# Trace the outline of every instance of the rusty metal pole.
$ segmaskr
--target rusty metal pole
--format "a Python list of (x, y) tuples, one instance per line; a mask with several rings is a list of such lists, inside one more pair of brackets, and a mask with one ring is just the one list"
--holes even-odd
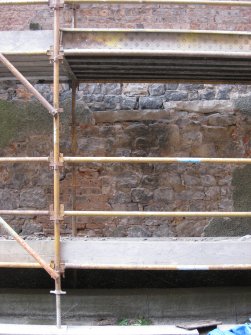
[[(72, 140), (71, 147), (72, 155), (74, 156), (76, 155), (77, 147), (76, 123), (76, 98), (77, 84), (74, 80), (72, 83), (72, 117), (71, 138), (71, 142)], [(76, 167), (74, 163), (72, 166), (72, 210), (76, 210)], [(77, 217), (72, 217), (72, 235), (75, 236), (77, 235), (76, 218)]]
[[(60, 161), (60, 148), (59, 144), (60, 132), (60, 117), (58, 112), (53, 117), (53, 154), (54, 182), (53, 186), (54, 191), (53, 206), (54, 234), (55, 269), (59, 275), (61, 273), (61, 269), (60, 265), (61, 261), (60, 238), (60, 173), (59, 169)], [(62, 5), (60, 4), (60, 0), (55, 0), (52, 6), (54, 10), (54, 34), (53, 57), (53, 106), (55, 110), (59, 111), (59, 80), (60, 70), (59, 66), (60, 44), (60, 12)], [(55, 291), (54, 291), (56, 298), (56, 323), (58, 328), (61, 328), (61, 294), (63, 293), (61, 289), (61, 276), (55, 280)]]

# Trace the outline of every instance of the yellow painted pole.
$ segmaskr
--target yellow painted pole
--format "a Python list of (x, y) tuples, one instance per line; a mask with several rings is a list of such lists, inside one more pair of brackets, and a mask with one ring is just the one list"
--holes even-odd
[(65, 216), (87, 216), (94, 217), (92, 216), (119, 217), (251, 217), (251, 212), (214, 212), (216, 211), (208, 212), (189, 212), (183, 211), (185, 212), (177, 211), (172, 212), (162, 211), (67, 211), (63, 211)]
[(196, 164), (203, 163), (208, 163), (231, 164), (251, 164), (251, 158), (211, 158), (189, 157), (69, 157), (64, 157), (64, 162), (75, 163), (91, 163), (95, 162), (102, 163), (140, 163), (138, 164), (145, 163), (170, 163), (168, 164), (177, 163), (192, 163)]
[[(59, 168), (60, 156), (60, 147), (59, 143), (60, 133), (60, 117), (58, 111), (53, 117), (53, 166), (54, 170), (53, 175), (54, 184), (53, 182), (54, 196), (53, 200), (54, 230), (54, 255), (55, 269), (59, 276), (55, 281), (55, 291), (54, 291), (56, 298), (56, 323), (58, 328), (61, 328), (61, 296), (62, 292), (61, 287), (61, 267), (60, 232), (60, 172)], [(59, 111), (59, 86), (60, 66), (59, 62), (60, 46), (60, 0), (55, 0), (54, 8), (54, 34), (53, 57), (53, 106), (55, 110)]]

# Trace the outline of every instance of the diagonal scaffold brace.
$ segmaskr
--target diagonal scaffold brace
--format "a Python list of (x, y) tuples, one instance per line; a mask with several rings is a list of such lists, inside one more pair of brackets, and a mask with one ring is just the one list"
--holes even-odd
[(47, 264), (45, 260), (41, 258), (42, 257), (25, 242), (13, 229), (1, 216), (0, 218), (0, 226), (2, 226), (22, 247), (23, 248), (38, 262), (51, 277), (55, 280), (56, 280), (59, 278), (59, 274)]
[(56, 109), (36, 90), (33, 86), (15, 67), (1, 52), (0, 54), (0, 60), (5, 67), (13, 74), (15, 78), (21, 82), (29, 92), (31, 92), (42, 105), (48, 110), (50, 114), (54, 115), (61, 111)]

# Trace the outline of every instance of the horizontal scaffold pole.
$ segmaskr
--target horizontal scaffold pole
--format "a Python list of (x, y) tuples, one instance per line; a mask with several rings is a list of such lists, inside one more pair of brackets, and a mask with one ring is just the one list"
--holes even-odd
[(92, 217), (96, 216), (115, 217), (251, 217), (251, 212), (201, 212), (191, 212), (187, 211), (181, 212), (177, 211), (173, 212), (159, 211), (64, 211), (64, 216), (88, 216)]
[[(250, 1), (239, 1), (231, 0), (233, 1), (219, 0), (65, 0), (66, 5), (67, 4), (80, 3), (78, 4), (85, 3), (89, 4), (96, 3), (114, 3), (119, 4), (136, 3), (143, 4), (145, 3), (170, 4), (205, 5), (217, 5), (230, 6), (251, 6)], [(49, 3), (45, 0), (0, 0), (0, 5), (44, 5)]]
[(102, 163), (196, 163), (210, 163), (233, 164), (251, 164), (251, 158), (214, 158), (182, 157), (64, 157), (64, 162), (75, 163), (95, 163), (93, 162)]
[(41, 95), (25, 77), (12, 65), (4, 55), (0, 53), (0, 60), (3, 64), (14, 76), (17, 79), (23, 84), (28, 91), (32, 93), (41, 104), (53, 115), (56, 113), (57, 113), (52, 105)]
[[(75, 211), (67, 210), (62, 213), (66, 216), (90, 216), (92, 217), (97, 216), (102, 217), (100, 216), (109, 217), (251, 217), (251, 212), (218, 212), (214, 211), (210, 212), (209, 211), (203, 212), (175, 211), (170, 212), (164, 211), (91, 211), (79, 210)], [(45, 210), (0, 210), (0, 215), (9, 215), (24, 216), (37, 215), (35, 216), (42, 215), (40, 216), (50, 215), (50, 212)]]
[[(159, 56), (163, 57), (172, 56), (195, 57), (215, 57), (230, 58), (234, 58), (238, 59), (243, 57), (247, 59), (251, 57), (251, 52), (249, 51), (217, 51), (207, 51), (171, 50), (166, 49), (156, 50), (140, 49), (142, 50), (124, 49), (115, 49), (117, 48), (111, 49), (80, 49), (64, 49), (64, 56), (79, 56), (77, 55), (86, 56), (136, 56), (134, 57), (140, 56), (144, 57), (148, 56), (157, 57)], [(121, 83), (124, 80), (120, 79)], [(81, 81), (81, 79), (78, 80)]]
[(48, 4), (48, 1), (44, 0), (0, 0), (0, 5), (43, 5)]
[[(187, 264), (182, 265), (162, 264), (118, 264), (110, 263), (106, 264), (88, 263), (65, 263), (61, 265), (66, 269), (74, 269), (97, 270), (141, 270), (145, 271), (149, 270), (158, 271), (191, 271), (220, 270), (251, 270), (251, 264), (208, 264), (204, 265), (197, 264), (193, 265)], [(34, 269), (37, 268), (41, 268), (41, 264), (37, 263), (0, 262), (0, 268), (30, 268)]]
[(251, 270), (251, 264), (228, 264), (206, 265), (181, 265), (159, 264), (90, 264), (92, 263), (87, 264), (65, 263), (65, 269), (73, 269), (104, 270), (108, 269), (113, 270), (161, 270), (163, 271), (168, 270), (174, 271), (178, 270), (187, 271), (194, 271), (199, 270), (197, 271), (210, 270)]
[(39, 215), (43, 216), (45, 215), (49, 215), (50, 212), (47, 210), (0, 210), (0, 215), (15, 215), (34, 216)]
[(44, 269), (55, 281), (58, 277), (59, 279), (59, 274), (54, 270), (41, 258), (39, 254), (30, 247), (14, 230), (9, 226), (7, 222), (5, 222), (0, 216), (0, 225), (17, 241), (21, 247), (25, 249)]
[(169, 4), (176, 4), (207, 5), (211, 5), (242, 6), (251, 6), (250, 1), (237, 1), (231, 0), (233, 1), (219, 0), (67, 0), (64, 2), (69, 4), (76, 3), (80, 3), (78, 4), (85, 3), (114, 3), (118, 4), (125, 3), (140, 3), (138, 4), (147, 3), (155, 3), (162, 4), (160, 3)]
[(38, 263), (31, 263), (25, 262), (27, 263), (19, 262), (0, 262), (0, 268), (24, 268), (22, 269), (27, 268), (42, 268), (42, 266)]
[[(203, 163), (233, 164), (251, 164), (251, 158), (207, 158), (185, 157), (65, 157), (61, 159), (68, 163), (129, 163), (133, 163), (137, 164), (144, 163), (164, 163), (168, 164), (179, 163), (192, 163), (196, 164)], [(0, 157), (0, 163), (36, 163), (40, 162), (43, 163), (47, 163), (50, 161), (50, 157)]]
[(32, 163), (43, 162), (48, 163), (49, 161), (49, 157), (0, 157), (0, 163)]

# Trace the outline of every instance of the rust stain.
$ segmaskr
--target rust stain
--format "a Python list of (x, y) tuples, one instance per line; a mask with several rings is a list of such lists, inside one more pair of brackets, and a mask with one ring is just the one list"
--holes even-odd
[(101, 46), (105, 46), (111, 48), (119, 48), (120, 46), (121, 40), (124, 40), (126, 35), (125, 33), (108, 33), (110, 34), (102, 33), (98, 33), (100, 34), (92, 35), (88, 36), (90, 41)]

